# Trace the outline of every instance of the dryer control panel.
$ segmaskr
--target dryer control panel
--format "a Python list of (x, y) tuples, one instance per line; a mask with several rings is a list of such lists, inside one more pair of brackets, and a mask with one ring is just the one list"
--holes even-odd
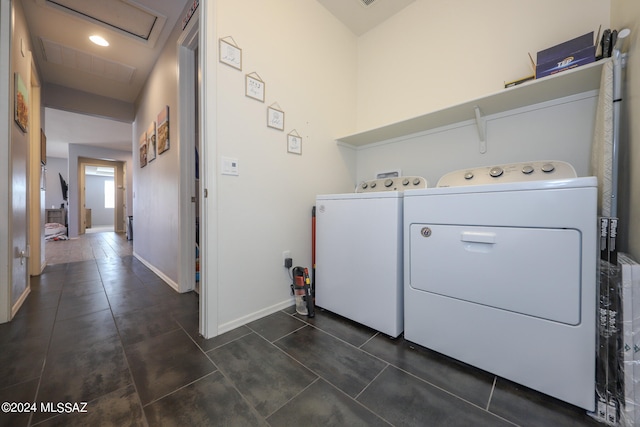
[(413, 176), (401, 176), (399, 177), (394, 177), (382, 178), (363, 182), (356, 187), (356, 193), (373, 192), (396, 191), (403, 191), (409, 189), (421, 189), (427, 187), (427, 182), (423, 177)]
[(499, 183), (522, 182), (545, 180), (555, 180), (576, 178), (577, 175), (573, 166), (566, 162), (560, 161), (536, 161), (492, 166), (460, 170), (449, 173), (443, 176), (438, 182), (437, 187), (451, 187), (473, 185), (481, 185)]

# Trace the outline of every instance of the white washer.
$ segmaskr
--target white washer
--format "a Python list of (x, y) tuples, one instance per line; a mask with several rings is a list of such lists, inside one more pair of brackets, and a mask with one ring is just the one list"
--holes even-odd
[(546, 161), (464, 170), (445, 175), (438, 183), (438, 188), (407, 191), (404, 198), (405, 264), (405, 339), (588, 410), (594, 410), (596, 337), (597, 181), (595, 177), (577, 178), (573, 167), (564, 162)]
[(315, 289), (316, 305), (396, 338), (403, 331), (403, 265), (402, 222), (403, 190), (407, 188), (426, 188), (426, 181), (420, 177), (395, 177), (365, 182), (358, 186), (355, 193), (345, 194), (319, 195), (316, 199), (316, 252)]

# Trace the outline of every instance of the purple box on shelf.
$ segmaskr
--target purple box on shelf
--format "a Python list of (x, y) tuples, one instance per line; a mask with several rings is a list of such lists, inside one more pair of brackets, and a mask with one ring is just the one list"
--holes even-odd
[(537, 53), (536, 78), (537, 79), (583, 65), (594, 62), (595, 60), (596, 45), (594, 43), (594, 33), (593, 31), (584, 35), (560, 44), (541, 51)]

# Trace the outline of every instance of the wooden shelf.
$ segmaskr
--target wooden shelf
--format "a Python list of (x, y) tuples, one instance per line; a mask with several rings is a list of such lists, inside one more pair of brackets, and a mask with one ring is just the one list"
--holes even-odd
[[(368, 130), (337, 138), (337, 141), (356, 147), (396, 138), (469, 120), (480, 120), (480, 116), (485, 116), (494, 114), (589, 91), (598, 89), (600, 85), (602, 68), (603, 64), (611, 60), (607, 59), (566, 71), (537, 80), (533, 80), (483, 97), (422, 115)], [(480, 133), (482, 134), (482, 125), (478, 123)]]

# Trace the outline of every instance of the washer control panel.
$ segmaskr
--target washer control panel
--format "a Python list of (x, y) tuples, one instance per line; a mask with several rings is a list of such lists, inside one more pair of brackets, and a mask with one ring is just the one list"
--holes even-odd
[(407, 189), (421, 189), (427, 187), (427, 183), (424, 178), (416, 176), (401, 176), (399, 177), (394, 177), (382, 178), (363, 182), (356, 187), (356, 193), (373, 192), (396, 191), (403, 191)]
[(519, 182), (523, 182), (543, 180), (552, 180), (576, 178), (577, 175), (573, 166), (568, 163), (561, 161), (536, 161), (493, 166), (461, 170), (452, 172), (445, 175), (438, 181), (437, 187), (450, 187), (470, 185), (478, 185), (498, 183)]

